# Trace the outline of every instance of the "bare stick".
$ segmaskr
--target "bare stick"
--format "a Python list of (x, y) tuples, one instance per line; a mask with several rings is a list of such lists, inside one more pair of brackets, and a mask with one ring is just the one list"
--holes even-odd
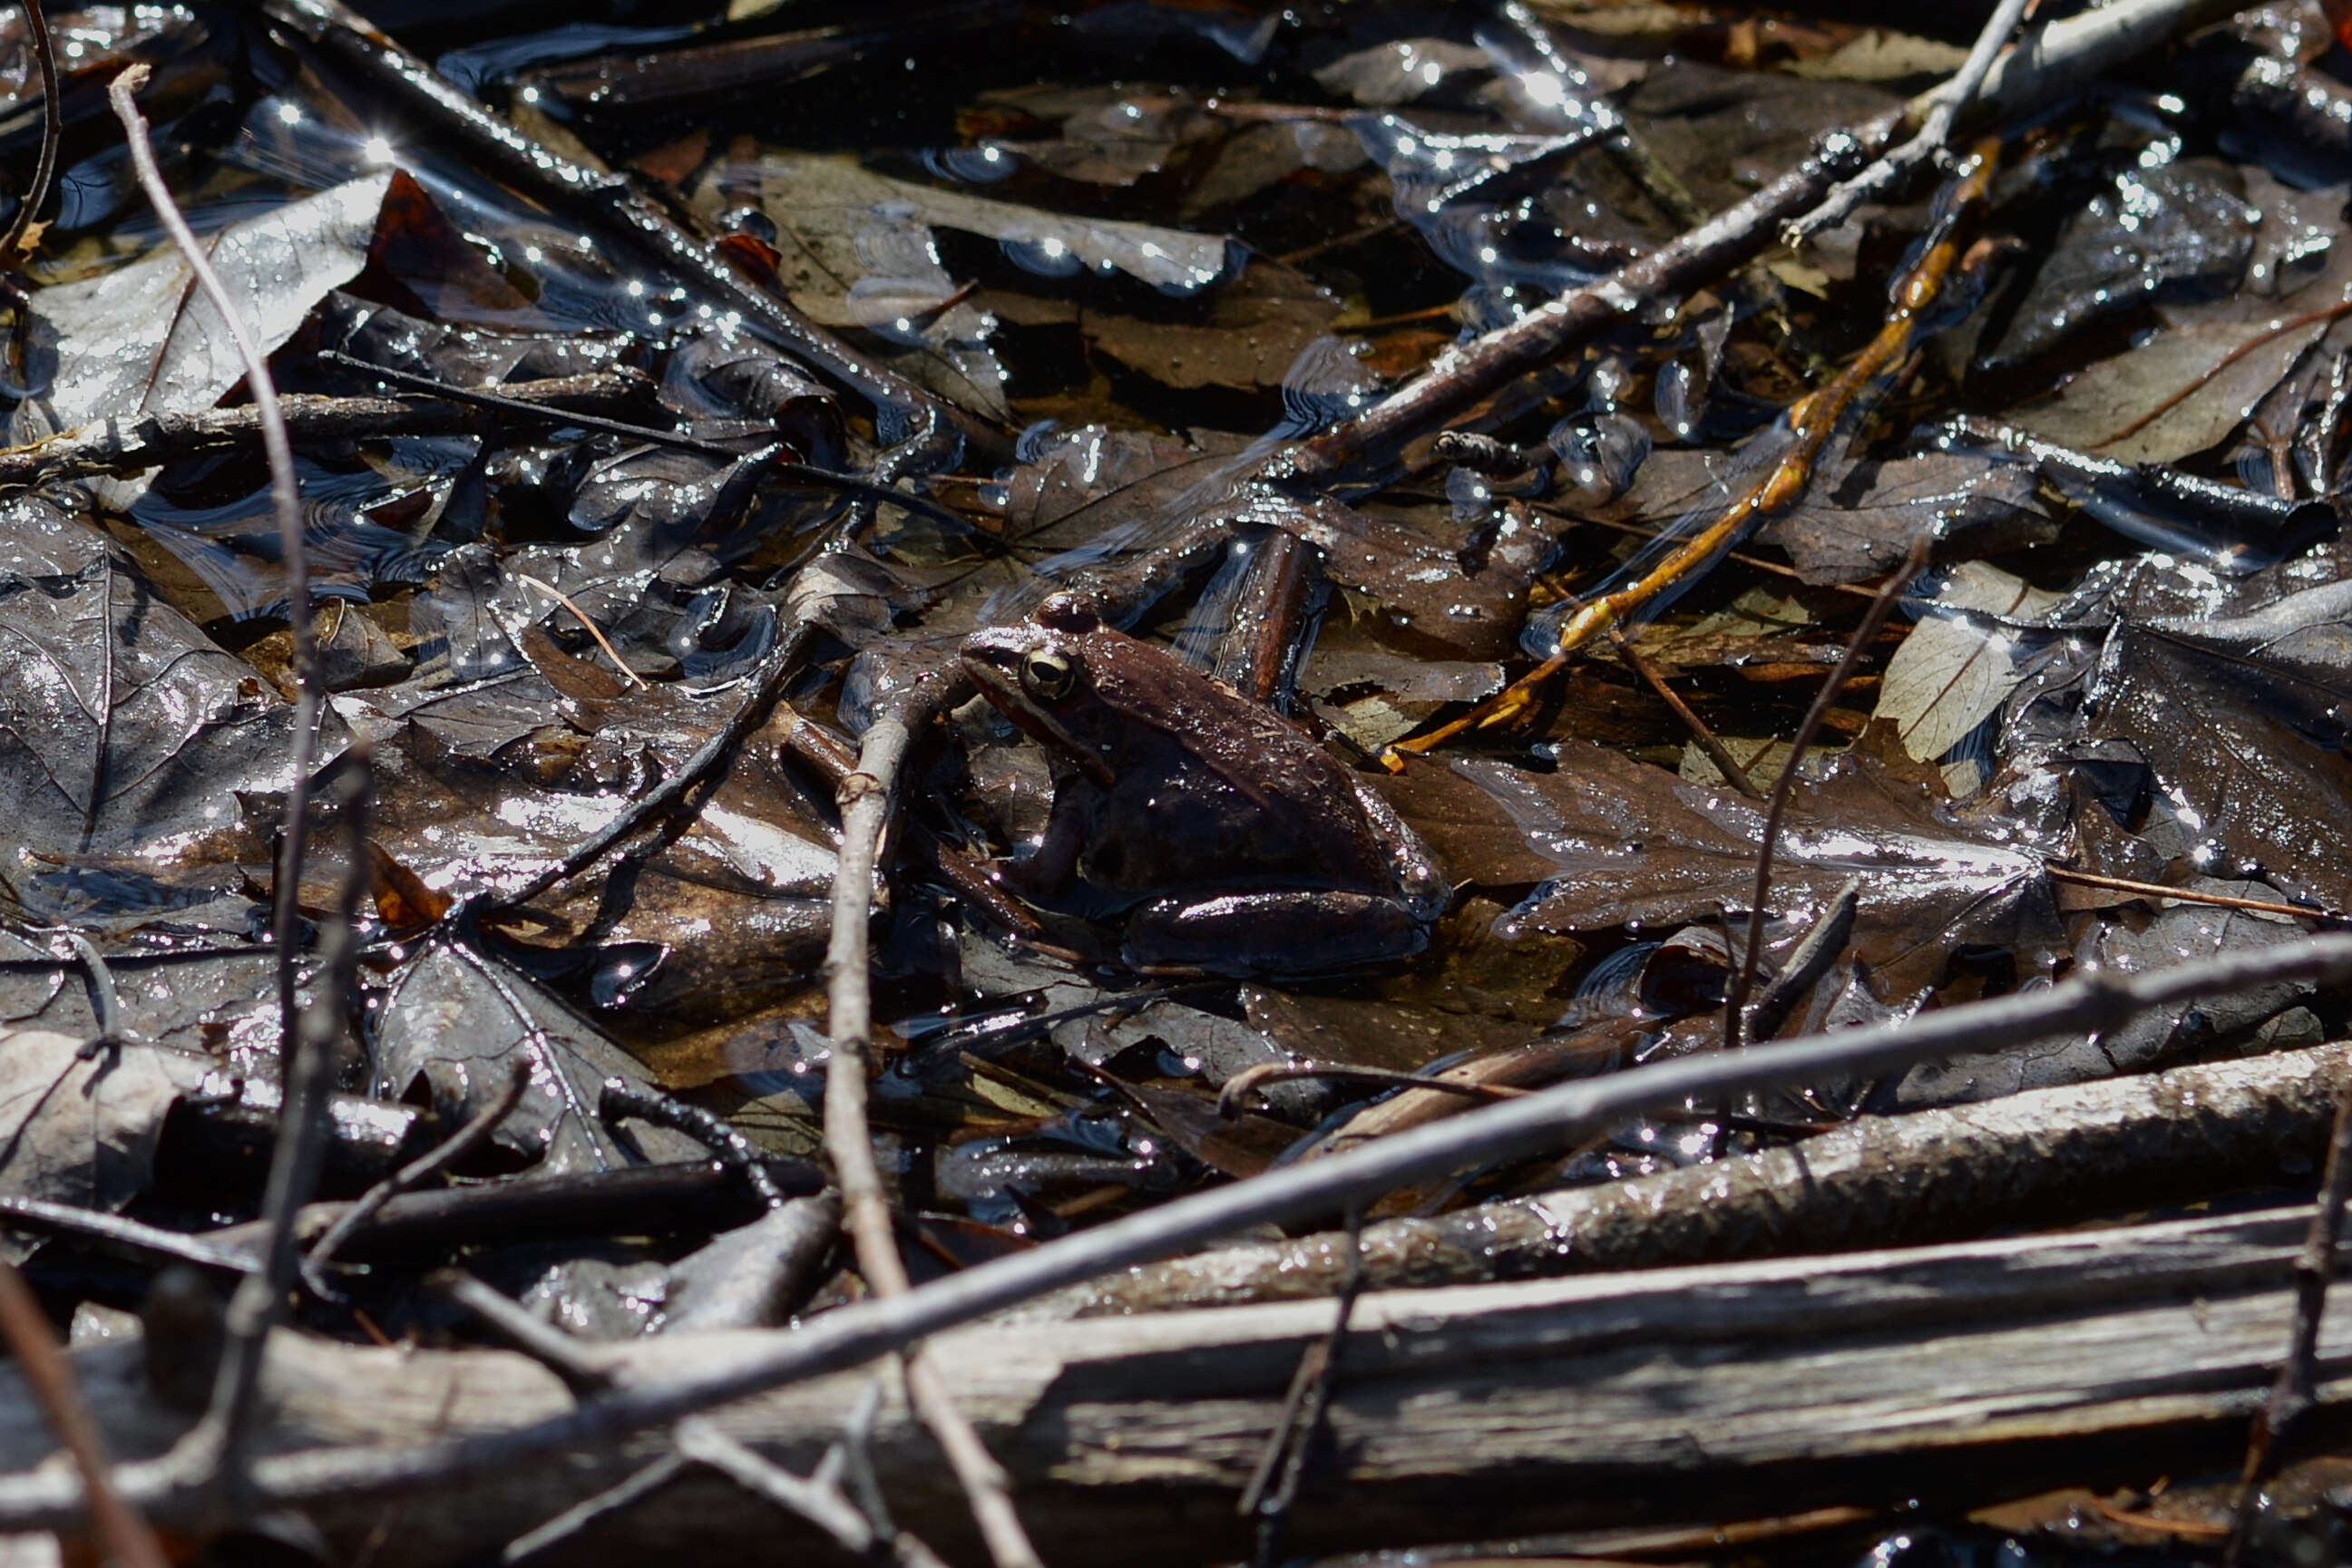
[(334, 917), (322, 931), (313, 1003), (297, 1015), (291, 1045), (281, 1068), (283, 1084), (280, 1119), (265, 1190), (260, 1269), (242, 1278), (226, 1312), (226, 1339), (207, 1413), (163, 1461), (185, 1464), (207, 1485), (237, 1484), (244, 1457), (240, 1450), (254, 1415), (265, 1340), (281, 1312), (299, 1270), (295, 1230), (300, 1210), (314, 1191), (325, 1152), (337, 1045), (345, 1036), (357, 963), (356, 911), (372, 881), (372, 864), (364, 850), (368, 838), (369, 746), (362, 739), (348, 748), (337, 783), (339, 814), (352, 844)]
[(40, 0), (20, 0), (34, 53), (38, 86), (43, 100), (43, 131), (33, 179), (5, 235), (0, 237), (0, 265), (17, 266), (29, 257), (28, 236), (34, 235), (38, 211), (45, 203), (53, 179), (63, 132), (63, 120), (54, 43)]
[[(33, 487), (65, 480), (138, 473), (184, 457), (248, 449), (261, 440), (262, 423), (254, 405), (183, 412), (152, 411), (100, 420), (24, 447), (0, 451), (0, 488)], [(460, 405), (423, 398), (283, 394), (279, 409), (292, 441), (369, 440), (402, 434), (481, 434), (483, 423)], [(537, 410), (536, 424), (565, 423), (575, 406), (625, 410), (650, 393), (647, 383), (632, 374), (604, 371), (510, 384), (504, 392)]]
[(2320, 1195), (2295, 1266), (2295, 1311), (2289, 1347), (2267, 1405), (2252, 1425), (2240, 1482), (2238, 1502), (2224, 1560), (2229, 1568), (2236, 1568), (2242, 1560), (2257, 1511), (2260, 1484), (2291, 1427), (2316, 1403), (2314, 1371), (2318, 1338), (2347, 1199), (2352, 1199), (2352, 1078), (2347, 1078), (2339, 1090)]
[(1612, 640), (1626, 663), (1675, 714), (1729, 786), (1748, 800), (1765, 799), (1744, 768), (1698, 715), (1669, 685), (1664, 674), (1630, 638), (1612, 628)]
[(87, 1497), (93, 1531), (107, 1554), (122, 1568), (165, 1568), (167, 1559), (151, 1526), (112, 1488), (105, 1444), (43, 1310), (16, 1266), (0, 1260), (0, 1331), (54, 1432), (70, 1458)]
[(272, 933), (278, 956), (277, 992), (280, 1016), (281, 1072), (290, 1075), (297, 1049), (298, 1019), (296, 972), (301, 921), (298, 888), (304, 856), (319, 708), (312, 605), (297, 472), (275, 385), (260, 350), (226, 287), (179, 210), (155, 161), (146, 123), (132, 99), (151, 74), (143, 63), (126, 68), (109, 87), (110, 100), (125, 131), (128, 151), (139, 181), (161, 223), (181, 251), (194, 280), (221, 318), (242, 361), (271, 477), (270, 489), (288, 591), (297, 698), (291, 775), (286, 791), (275, 869)]
[(878, 1545), (876, 1529), (837, 1488), (791, 1474), (698, 1416), (679, 1423), (675, 1437), (681, 1456), (717, 1470), (760, 1497), (818, 1527), (852, 1557), (866, 1557)]
[(1958, 72), (1931, 96), (1921, 127), (1910, 140), (1888, 152), (1858, 174), (1833, 188), (1818, 206), (1782, 229), (1782, 243), (1794, 249), (1818, 230), (1842, 223), (1862, 202), (1876, 200), (1895, 189), (1920, 165), (1943, 154), (1958, 116), (1975, 100), (1995, 60), (2020, 23), (2030, 0), (2000, 0)]
[(428, 1288), (468, 1312), (510, 1345), (549, 1368), (576, 1394), (588, 1394), (612, 1386), (616, 1364), (609, 1347), (579, 1339), (460, 1269), (438, 1271), (427, 1280)]
[[(969, 528), (968, 520), (929, 499), (886, 485), (802, 463), (778, 460), (767, 463), (765, 471), (779, 478), (822, 489), (833, 490), (918, 512), (961, 530)], [(383, 382), (464, 405), (545, 420), (545, 411), (521, 404), (505, 392), (462, 387), (430, 377), (372, 363), (332, 350), (319, 354), (321, 361), (372, 377)], [(688, 434), (613, 420), (583, 410), (566, 414), (563, 422), (584, 429), (732, 463), (756, 455)]]
[[(1572, 291), (1502, 328), (1444, 353), (1428, 369), (1359, 416), (1269, 460), (1266, 476), (1318, 483), (1356, 468), (1383, 466), (1408, 440), (1436, 428), (1535, 368), (1554, 361), (1648, 306), (1716, 281), (1776, 243), (1780, 225), (1812, 208), (1839, 179), (1850, 176), (1887, 148), (1906, 120), (1927, 111), (1917, 103), (1830, 135), (1810, 158), (1748, 198), (1595, 284)], [(2234, 13), (2240, 0), (2116, 0), (2105, 6), (2043, 28), (1999, 63), (1976, 98), (1982, 119), (2015, 114), (2073, 91), (2089, 78), (2188, 29)]]
[(498, 1557), (502, 1568), (511, 1568), (579, 1534), (600, 1521), (628, 1511), (674, 1481), (689, 1468), (689, 1461), (674, 1452), (656, 1458), (614, 1487), (583, 1500), (509, 1542)]
[[(946, 693), (961, 689), (961, 676), (942, 668), (900, 692), (862, 736), (858, 768), (838, 788), (843, 826), (826, 961), (831, 1046), (824, 1108), (825, 1143), (843, 1194), (845, 1228), (853, 1240), (860, 1272), (878, 1297), (904, 1297), (910, 1290), (872, 1147), (866, 1110), (871, 1027), (867, 930), (881, 839), (890, 817), (897, 781), (917, 728), (943, 708)], [(909, 1397), (936, 1437), (966, 1491), (987, 1547), (999, 1568), (1043, 1568), (1011, 1501), (1007, 1479), (918, 1349), (905, 1354), (904, 1369)]]
[[(551, 1453), (593, 1447), (766, 1391), (862, 1364), (1055, 1290), (1179, 1254), (1253, 1225), (1295, 1223), (1334, 1213), (1399, 1186), (1445, 1176), (1468, 1165), (1508, 1161), (1566, 1147), (1629, 1115), (1696, 1100), (1842, 1076), (1870, 1075), (2063, 1034), (2105, 1030), (2159, 1007), (2284, 982), (2341, 985), (2352, 980), (2352, 935), (2330, 933), (2131, 976), (2093, 970), (2052, 988), (1928, 1013), (1901, 1023), (1848, 1030), (1738, 1052), (1706, 1052), (1566, 1084), (1166, 1204), (962, 1270), (904, 1294), (847, 1305), (745, 1346), (740, 1354), (663, 1381), (622, 1388), (560, 1414), (501, 1431), (394, 1447), (351, 1447), (257, 1457), (247, 1469), (246, 1497), (253, 1511), (406, 1492), (463, 1477), (472, 1482)], [(80, 1489), (63, 1477), (37, 1471), (0, 1478), (0, 1531), (63, 1528), (81, 1520)], [(197, 1513), (205, 1496), (167, 1461), (120, 1467), (117, 1488), (156, 1518)]]
[(342, 1213), (310, 1249), (302, 1267), (312, 1290), (324, 1296), (332, 1293), (323, 1288), (324, 1270), (352, 1237), (373, 1220), (393, 1198), (419, 1186), (461, 1160), (489, 1137), (520, 1102), (530, 1082), (529, 1064), (519, 1057), (512, 1063), (508, 1081), (494, 1102), (485, 1107), (446, 1141), (378, 1183)]
[(1737, 978), (1726, 1001), (1724, 1049), (1736, 1050), (1740, 1043), (1742, 1013), (1758, 973), (1773, 858), (1786, 808), (1803, 759), (1830, 708), (1891, 613), (1905, 589), (1926, 566), (1932, 542), (1924, 537), (1914, 541), (1906, 565), (1886, 580), (1802, 720), (1771, 793), (1759, 847), (1748, 936)]
[(1295, 1372), (1276, 1428), (1236, 1505), (1240, 1514), (1255, 1521), (1255, 1561), (1259, 1568), (1271, 1568), (1282, 1559), (1279, 1548), (1283, 1528), (1299, 1492), (1328, 1411), (1353, 1312), (1363, 1286), (1360, 1206), (1351, 1206), (1346, 1218), (1347, 1262), (1329, 1333), (1305, 1348)]
[(249, 1272), (259, 1266), (247, 1251), (218, 1245), (201, 1237), (163, 1228), (127, 1218), (46, 1200), (8, 1196), (0, 1197), (0, 1223), (16, 1228), (83, 1237), (107, 1245), (203, 1267), (237, 1273)]

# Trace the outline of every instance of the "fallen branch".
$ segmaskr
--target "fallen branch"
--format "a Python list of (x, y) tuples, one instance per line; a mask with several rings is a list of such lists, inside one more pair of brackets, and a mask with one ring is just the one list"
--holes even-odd
[(1996, 58), (2026, 12), (2030, 0), (1999, 0), (1960, 67), (1950, 80), (1929, 96), (1929, 104), (1917, 132), (1853, 178), (1841, 183), (1811, 212), (1790, 224), (1782, 232), (1782, 243), (1794, 249), (1812, 234), (1843, 222), (1864, 202), (1878, 200), (1899, 186), (1916, 168), (1944, 154), (1957, 119), (1977, 97)]
[[(1890, 1252), (1361, 1298), (1346, 1343), (1347, 1378), (1327, 1406), (1336, 1462), (1299, 1495), (1288, 1521), (1289, 1549), (1301, 1554), (1543, 1530), (1721, 1524), (1832, 1505), (1976, 1507), (2044, 1488), (2057, 1469), (2084, 1485), (2143, 1483), (2231, 1447), (2259, 1404), (2293, 1311), (2294, 1260), (2310, 1210), (2306, 1205), (2251, 1215)], [(929, 1347), (969, 1412), (1014, 1471), (1027, 1516), (1056, 1566), (1192, 1564), (1246, 1555), (1250, 1527), (1234, 1511), (1304, 1352), (1330, 1332), (1328, 1300), (1201, 1312), (958, 1331)], [(273, 1446), (360, 1442), (392, 1451), (455, 1436), (478, 1446), (563, 1416), (572, 1396), (547, 1368), (520, 1354), (343, 1347), (281, 1332), (272, 1343)], [(418, 1568), (475, 1559), (539, 1520), (641, 1472), (667, 1433), (540, 1458), (504, 1476), (458, 1476), (404, 1503), (321, 1499), (309, 1512), (340, 1542), (378, 1534), (383, 1568)], [(597, 1521), (598, 1553), (786, 1553), (814, 1539), (731, 1487), (673, 1474), (661, 1492)], [(914, 1412), (887, 1394), (871, 1436), (871, 1462), (898, 1521), (959, 1561), (977, 1554), (964, 1504)], [(768, 1462), (806, 1475), (820, 1466), (871, 1375), (860, 1369), (730, 1408), (723, 1430)], [(730, 1333), (644, 1341), (621, 1352), (624, 1383), (671, 1384), (759, 1353), (770, 1335)], [(109, 1430), (153, 1436), (162, 1418), (138, 1374), (139, 1346), (105, 1343), (75, 1357)], [(2320, 1336), (2318, 1397), (2330, 1414), (2352, 1413), (2352, 1318), (2336, 1318)], [(46, 1452), (47, 1436), (11, 1388), (0, 1372), (0, 1464), (16, 1467)]]
[[(1990, 1101), (1860, 1121), (1784, 1147), (1655, 1175), (1488, 1203), (1436, 1218), (1392, 1219), (1366, 1228), (1362, 1246), (1370, 1289), (1394, 1290), (1947, 1242), (2011, 1227), (2071, 1225), (2156, 1204), (2308, 1179), (2326, 1145), (2337, 1085), (2352, 1081), (2352, 1045), (2337, 1044), (2242, 1061), (2018, 1093)], [(1328, 1297), (1340, 1286), (1342, 1239), (1334, 1232), (1235, 1245), (1107, 1277), (1033, 1304), (1020, 1315), (1118, 1314)]]
[[(1875, 1073), (2065, 1033), (2112, 1029), (2144, 1012), (2179, 1001), (2288, 980), (2336, 986), (2352, 979), (2352, 935), (2328, 934), (2125, 977), (2095, 971), (2052, 988), (1935, 1012), (1902, 1023), (1779, 1042), (1768, 1049), (1688, 1057), (1558, 1087), (1231, 1186), (1190, 1196), (1044, 1246), (978, 1265), (898, 1296), (877, 1298), (814, 1318), (791, 1332), (730, 1344), (727, 1354), (668, 1379), (628, 1383), (612, 1394), (488, 1433), (392, 1447), (350, 1446), (278, 1454), (253, 1462), (246, 1493), (255, 1510), (392, 1494), (517, 1469), (550, 1453), (604, 1454), (625, 1437), (761, 1393), (858, 1364), (1054, 1291), (1177, 1254), (1254, 1224), (1308, 1221), (1412, 1182), (1444, 1177), (1466, 1165), (1512, 1160), (1561, 1148), (1639, 1112), (1781, 1085)], [(0, 1530), (65, 1527), (79, 1520), (79, 1489), (47, 1473), (0, 1477)], [(202, 1501), (167, 1465), (122, 1466), (116, 1482), (126, 1498), (162, 1521)]]

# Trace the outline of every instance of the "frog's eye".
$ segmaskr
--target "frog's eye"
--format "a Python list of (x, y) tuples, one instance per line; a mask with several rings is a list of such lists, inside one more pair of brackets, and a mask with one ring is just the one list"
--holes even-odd
[(1027, 654), (1023, 661), (1020, 673), (1023, 685), (1032, 695), (1047, 702), (1058, 701), (1069, 695), (1078, 684), (1078, 671), (1074, 662), (1066, 655), (1051, 649), (1040, 649)]

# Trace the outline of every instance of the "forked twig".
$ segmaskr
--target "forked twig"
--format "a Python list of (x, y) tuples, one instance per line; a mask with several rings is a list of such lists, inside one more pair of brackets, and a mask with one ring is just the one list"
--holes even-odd
[[(916, 733), (967, 686), (960, 671), (935, 669), (896, 695), (862, 736), (858, 768), (839, 785), (843, 838), (835, 872), (831, 935), (826, 959), (831, 1049), (824, 1105), (824, 1138), (844, 1200), (844, 1228), (852, 1239), (860, 1272), (877, 1297), (904, 1297), (910, 1290), (872, 1147), (866, 1109), (872, 1026), (867, 927), (882, 838), (891, 815), (898, 779)], [(900, 1347), (909, 1400), (937, 1439), (961, 1484), (996, 1568), (1042, 1568), (1013, 1507), (1006, 1478), (918, 1348)]]
[(1758, 974), (1773, 859), (1786, 809), (1803, 759), (1830, 709), (1910, 582), (1925, 569), (1931, 546), (1928, 537), (1916, 538), (1905, 564), (1887, 579), (1803, 717), (1770, 794), (1759, 852), (1748, 936), (1733, 985), (1726, 1001), (1724, 1045), (1727, 1051), (1739, 1047), (1743, 1011)]
[(1913, 263), (1889, 289), (1889, 307), (1880, 329), (1855, 357), (1822, 387), (1789, 403), (1761, 466), (1731, 500), (1685, 537), (1669, 538), (1664, 555), (1623, 586), (1584, 601), (1560, 626), (1551, 654), (1466, 715), (1391, 746), (1384, 759), (1397, 768), (1396, 754), (1427, 752), (1464, 734), (1514, 723), (1530, 710), (1579, 652), (1671, 593), (1682, 591), (1763, 521), (1784, 513), (1804, 499), (1832, 444), (1849, 436), (1853, 423), (1938, 323), (1936, 308), (1948, 286), (1972, 266), (1960, 243), (1959, 224), (1986, 198), (2000, 147), (1990, 138), (1978, 143), (1968, 162), (1940, 192), (1934, 224)]
[(105, 1551), (122, 1568), (165, 1568), (167, 1558), (151, 1525), (113, 1489), (104, 1441), (54, 1335), (49, 1321), (16, 1266), (0, 1260), (0, 1333), (54, 1432), (70, 1458), (88, 1499), (93, 1531)]
[(2032, 0), (1999, 0), (1958, 72), (1932, 95), (1919, 131), (1906, 141), (1886, 152), (1858, 174), (1835, 186), (1816, 208), (1785, 226), (1781, 242), (1794, 249), (1814, 233), (1843, 222), (1862, 202), (1876, 200), (1890, 192), (1920, 165), (1943, 153), (1958, 116), (1975, 100), (1997, 57), (2016, 29)]

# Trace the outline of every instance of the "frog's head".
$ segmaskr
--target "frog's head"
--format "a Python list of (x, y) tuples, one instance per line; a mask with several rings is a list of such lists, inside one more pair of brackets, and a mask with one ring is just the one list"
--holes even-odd
[(1108, 785), (1115, 779), (1123, 733), (1132, 717), (1103, 696), (1094, 674), (1101, 662), (1119, 660), (1132, 641), (1104, 626), (1092, 604), (1065, 592), (1045, 601), (1029, 623), (982, 630), (968, 637), (961, 648), (964, 666), (988, 701), (1048, 749)]

